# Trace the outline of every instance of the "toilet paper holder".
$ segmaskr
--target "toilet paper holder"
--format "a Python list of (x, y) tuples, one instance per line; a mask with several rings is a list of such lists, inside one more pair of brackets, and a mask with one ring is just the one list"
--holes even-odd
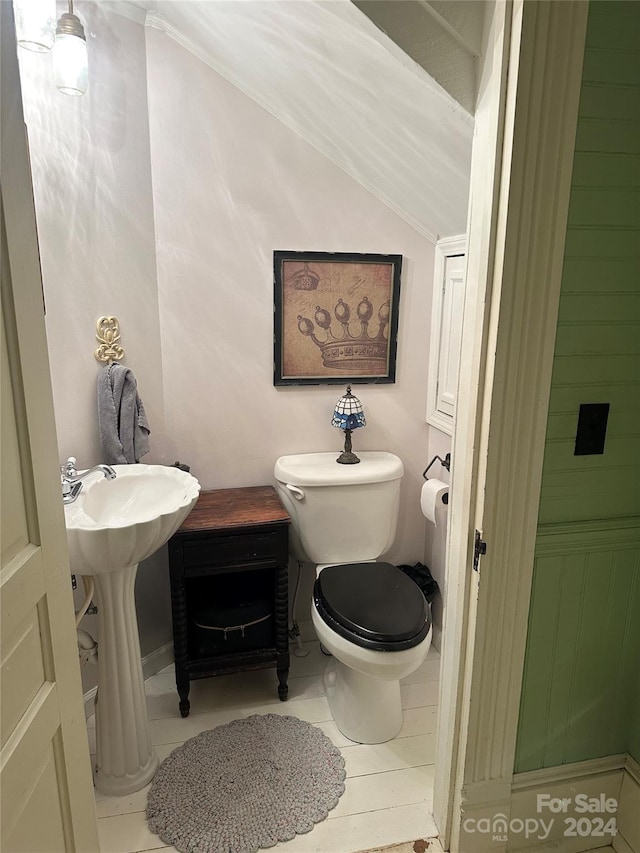
[[(450, 472), (451, 458), (451, 454), (447, 453), (443, 459), (437, 455), (433, 458), (423, 473), (424, 480), (428, 480), (427, 473), (436, 461), (439, 461), (443, 468)], [(442, 500), (443, 504), (447, 505), (449, 497), (447, 491), (442, 496)]]
[(439, 461), (442, 466), (448, 471), (450, 471), (451, 459), (451, 454), (447, 453), (444, 459), (443, 459), (437, 455), (433, 458), (423, 473), (424, 480), (428, 480), (427, 473), (436, 461)]

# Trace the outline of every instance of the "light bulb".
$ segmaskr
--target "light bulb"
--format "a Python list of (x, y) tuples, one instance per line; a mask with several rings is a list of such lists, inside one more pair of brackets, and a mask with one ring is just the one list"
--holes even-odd
[(70, 95), (82, 95), (87, 91), (88, 83), (88, 59), (86, 42), (83, 29), (79, 19), (75, 15), (64, 13), (57, 24), (55, 43), (53, 51), (53, 63), (56, 86), (62, 93)]
[(56, 8), (55, 0), (14, 0), (15, 19), (18, 44), (22, 47), (35, 52), (45, 52), (51, 49), (54, 43), (55, 36)]

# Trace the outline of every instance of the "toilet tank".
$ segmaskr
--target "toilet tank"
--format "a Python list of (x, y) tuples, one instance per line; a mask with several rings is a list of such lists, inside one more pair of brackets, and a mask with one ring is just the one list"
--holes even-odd
[(403, 473), (403, 462), (391, 452), (359, 452), (360, 463), (352, 465), (338, 464), (335, 451), (284, 456), (277, 460), (274, 471), (277, 491), (292, 520), (290, 547), (294, 557), (318, 564), (357, 562), (378, 559), (391, 547), (396, 533), (399, 505), (400, 483)]

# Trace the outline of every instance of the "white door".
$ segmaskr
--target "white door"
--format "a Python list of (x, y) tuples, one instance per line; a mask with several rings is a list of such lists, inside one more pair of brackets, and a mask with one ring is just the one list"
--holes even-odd
[[(545, 432), (587, 17), (587, 2), (537, 3), (515, 0), (488, 5), (487, 49), (476, 117), (472, 173), (463, 335), (452, 458), (452, 480), (447, 555), (447, 602), (444, 614), (442, 661), (443, 670), (433, 811), (445, 850), (461, 853), (505, 849), (500, 841), (477, 832), (478, 820), (509, 814)], [(475, 535), (480, 535), (488, 547), (477, 572), (473, 570)]]
[(84, 718), (70, 578), (58, 470), (56, 442), (44, 323), (44, 311), (33, 201), (19, 81), (11, 3), (1, 1), (1, 161), (0, 165), (1, 219), (1, 435), (0, 698), (0, 804), (2, 817), (0, 844), (3, 853), (53, 853), (74, 851), (92, 853), (98, 846), (90, 761)]

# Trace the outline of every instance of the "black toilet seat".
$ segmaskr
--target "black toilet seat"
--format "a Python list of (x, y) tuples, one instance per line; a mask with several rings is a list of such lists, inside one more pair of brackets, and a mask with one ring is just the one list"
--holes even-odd
[(397, 567), (385, 562), (371, 563), (354, 563), (327, 567), (321, 571), (314, 585), (314, 604), (323, 621), (339, 635), (359, 646), (380, 651), (398, 651), (414, 647), (424, 640), (431, 627), (430, 609), (420, 588)]

